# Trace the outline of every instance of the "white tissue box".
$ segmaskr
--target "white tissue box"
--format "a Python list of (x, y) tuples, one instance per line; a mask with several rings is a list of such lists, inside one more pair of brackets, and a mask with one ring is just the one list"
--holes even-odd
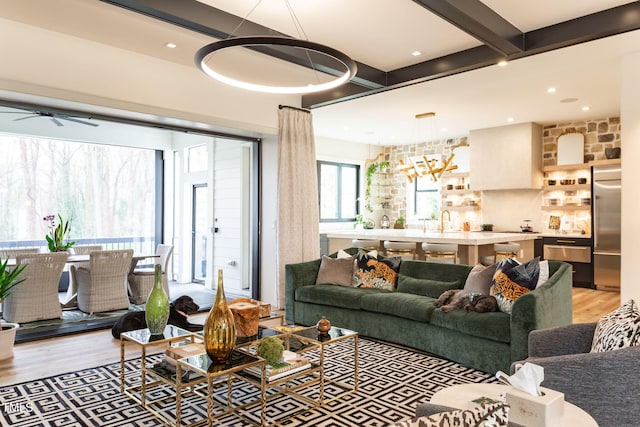
[(542, 396), (534, 396), (528, 393), (513, 388), (509, 388), (506, 394), (506, 402), (510, 405), (510, 409), (508, 417), (510, 421), (532, 427), (546, 427), (557, 426), (564, 413), (564, 394), (560, 392), (540, 387), (540, 390), (545, 394)]

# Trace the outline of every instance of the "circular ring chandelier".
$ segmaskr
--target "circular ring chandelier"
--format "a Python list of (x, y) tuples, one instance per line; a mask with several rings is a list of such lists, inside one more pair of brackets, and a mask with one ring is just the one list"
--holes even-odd
[[(287, 94), (301, 94), (318, 92), (337, 87), (351, 80), (357, 73), (357, 64), (350, 57), (337, 50), (324, 45), (304, 40), (283, 37), (267, 36), (257, 36), (253, 37), (240, 37), (227, 39), (209, 44), (201, 48), (196, 52), (195, 59), (196, 65), (205, 73), (212, 78), (226, 84), (240, 88), (261, 92)], [(236, 47), (263, 46), (276, 45), (309, 50), (325, 55), (342, 64), (347, 69), (342, 75), (328, 82), (303, 86), (274, 86), (258, 84), (235, 79), (217, 72), (206, 63), (209, 56), (221, 50)]]

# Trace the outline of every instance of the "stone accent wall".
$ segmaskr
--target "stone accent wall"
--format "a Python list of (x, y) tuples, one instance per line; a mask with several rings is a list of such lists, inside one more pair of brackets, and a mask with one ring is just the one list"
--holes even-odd
[(395, 168), (400, 164), (399, 160), (403, 160), (406, 164), (409, 156), (419, 156), (431, 154), (442, 154), (442, 158), (447, 158), (451, 153), (453, 147), (467, 142), (467, 137), (456, 138), (430, 141), (417, 144), (389, 146), (384, 147), (384, 154), (385, 160), (389, 162), (394, 173), (394, 180), (395, 184), (392, 188), (392, 195), (391, 206), (388, 210), (388, 214), (393, 220), (400, 214), (406, 217), (406, 195), (407, 185), (410, 185), (409, 181), (404, 173)]
[(543, 127), (543, 163), (545, 166), (550, 165), (555, 165), (557, 161), (557, 138), (567, 131), (576, 131), (584, 135), (584, 163), (594, 160), (605, 160), (605, 148), (616, 147), (621, 147), (621, 141), (620, 137), (621, 127), (619, 117), (610, 117), (608, 118), (547, 125)]

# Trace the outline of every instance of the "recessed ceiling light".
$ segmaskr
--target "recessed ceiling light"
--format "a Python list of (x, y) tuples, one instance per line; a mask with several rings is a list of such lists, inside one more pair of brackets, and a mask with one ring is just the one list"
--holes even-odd
[(582, 109), (582, 111), (589, 111), (590, 109), (590, 107), (588, 106), (583, 106)]
[(413, 56), (420, 56), (422, 53), (421, 52), (416, 50), (417, 51), (414, 51), (410, 54)]
[(508, 61), (506, 60), (500, 60), (497, 64), (498, 66), (503, 67), (508, 65)]
[(443, 132), (446, 132), (448, 130), (446, 129), (448, 128), (445, 127), (441, 128), (442, 133)]
[(165, 47), (172, 49), (176, 48), (178, 46), (175, 43), (171, 42), (167, 42), (165, 45)]
[(578, 101), (578, 98), (566, 98), (559, 101), (562, 103), (570, 103)]
[(549, 87), (547, 90), (548, 93), (554, 93), (556, 92), (556, 88), (554, 87)]
[(507, 117), (507, 122), (513, 122), (514, 120), (514, 118), (513, 117), (509, 117), (508, 119)]

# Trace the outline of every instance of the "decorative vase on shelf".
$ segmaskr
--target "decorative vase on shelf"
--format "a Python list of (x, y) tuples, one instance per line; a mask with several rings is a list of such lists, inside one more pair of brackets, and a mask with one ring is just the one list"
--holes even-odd
[(235, 346), (236, 340), (236, 329), (233, 314), (228, 305), (225, 297), (223, 283), (223, 269), (218, 269), (218, 284), (216, 298), (204, 325), (204, 342), (206, 351), (211, 360), (215, 363), (224, 363), (230, 356)]
[(154, 285), (148, 296), (145, 309), (145, 319), (151, 335), (162, 335), (168, 321), (170, 310), (169, 298), (163, 288), (162, 283), (162, 269), (161, 265), (155, 265), (154, 278)]

